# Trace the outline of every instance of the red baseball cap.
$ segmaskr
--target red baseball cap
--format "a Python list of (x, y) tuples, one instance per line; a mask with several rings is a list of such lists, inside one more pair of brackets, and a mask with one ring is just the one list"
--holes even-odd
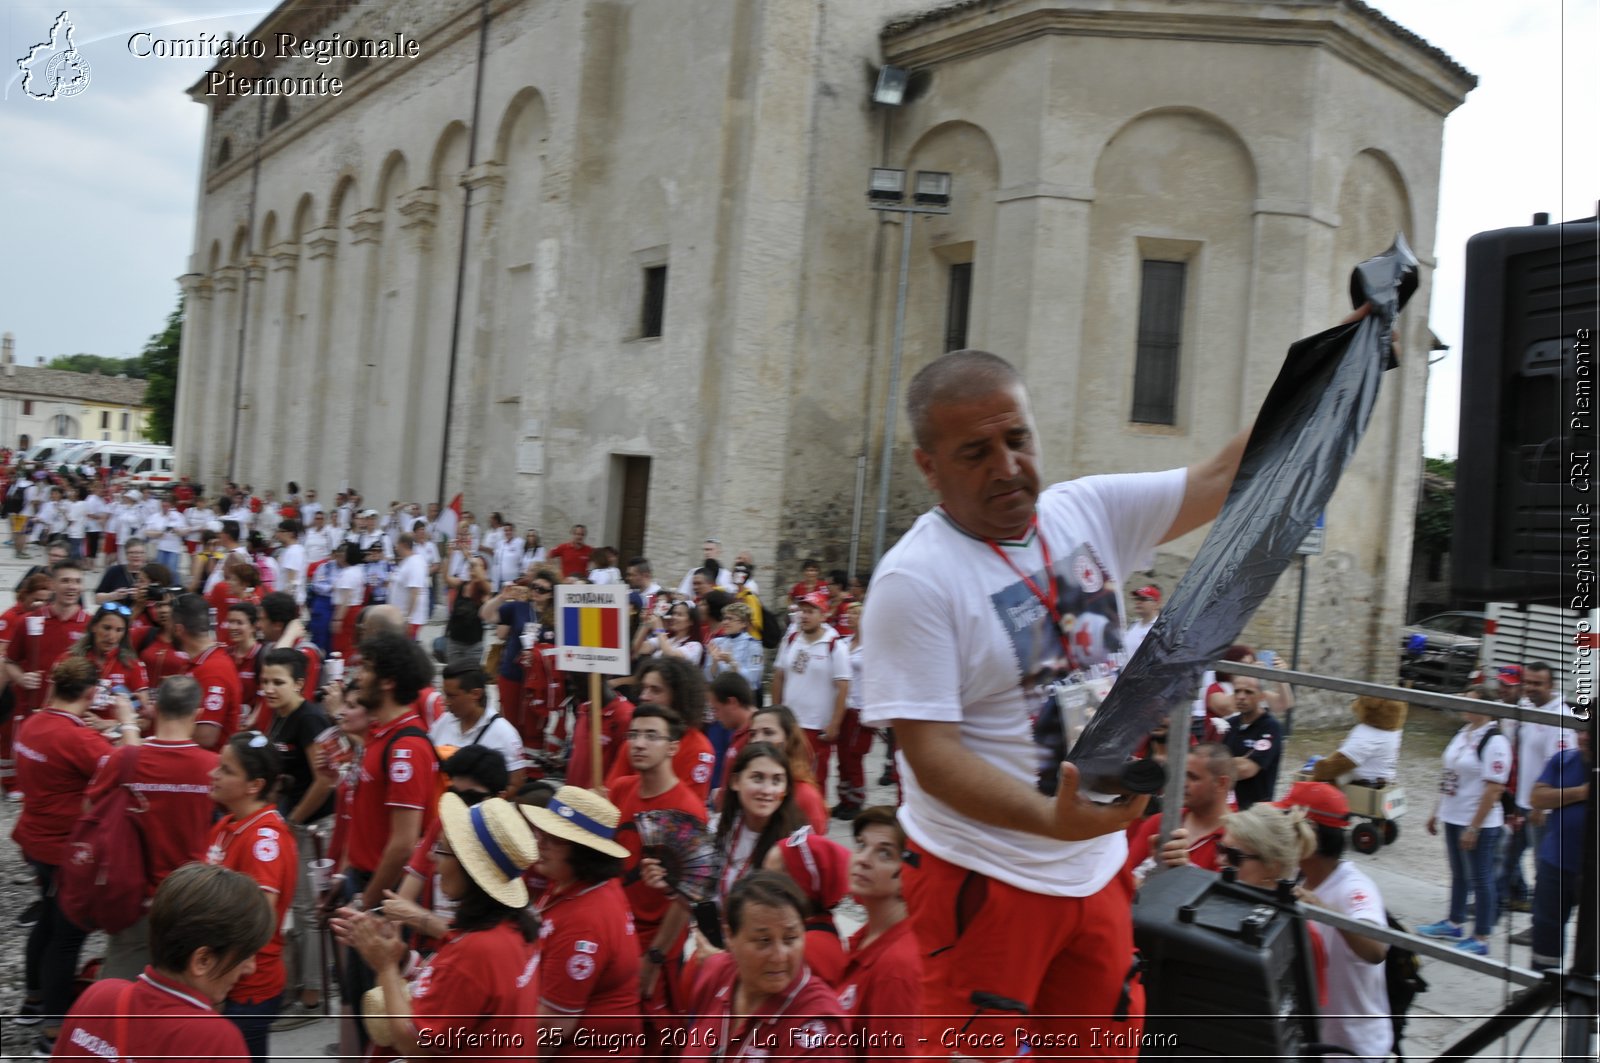
[(811, 831), (805, 826), (779, 844), (785, 872), (796, 882), (809, 899), (825, 910), (830, 910), (842, 901), (849, 889), (850, 852), (841, 844)]
[(1154, 585), (1146, 585), (1133, 591), (1133, 597), (1143, 599), (1154, 601), (1160, 601), (1162, 597), (1162, 593), (1160, 589)]
[(831, 605), (831, 599), (827, 591), (816, 591), (800, 597), (799, 604), (812, 606), (823, 612), (827, 612)]
[(1318, 824), (1334, 827), (1343, 827), (1348, 824), (1350, 813), (1348, 801), (1343, 792), (1329, 783), (1301, 781), (1293, 784), (1283, 800), (1275, 803), (1275, 807), (1283, 809), (1301, 808), (1305, 810), (1307, 818)]
[(1514, 685), (1520, 685), (1523, 681), (1523, 669), (1521, 665), (1512, 664), (1497, 667), (1497, 676), (1503, 682)]

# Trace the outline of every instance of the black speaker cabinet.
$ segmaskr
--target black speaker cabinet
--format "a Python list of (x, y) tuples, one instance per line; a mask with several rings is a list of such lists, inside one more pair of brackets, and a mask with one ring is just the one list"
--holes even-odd
[(1226, 881), (1214, 873), (1189, 866), (1165, 870), (1144, 882), (1133, 909), (1136, 945), (1143, 958), (1147, 1018), (1142, 1055), (1251, 1058), (1300, 1059), (1304, 1048), (1316, 1041), (1316, 993), (1313, 963), (1304, 920), (1295, 914), (1293, 901), (1258, 889)]
[[(1503, 229), (1476, 234), (1467, 242), (1459, 438), (1451, 575), (1458, 597), (1521, 602), (1560, 601), (1573, 590), (1580, 546), (1593, 551), (1597, 361), (1593, 345), (1600, 312), (1597, 296), (1597, 220), (1586, 220)], [(1590, 521), (1579, 520), (1583, 503), (1590, 505)]]

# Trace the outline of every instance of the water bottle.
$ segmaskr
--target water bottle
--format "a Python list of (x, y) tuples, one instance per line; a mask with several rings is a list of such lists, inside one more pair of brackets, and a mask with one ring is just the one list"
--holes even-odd
[(332, 684), (338, 684), (343, 682), (345, 667), (345, 662), (341, 652), (333, 652), (328, 660), (326, 666), (328, 681)]

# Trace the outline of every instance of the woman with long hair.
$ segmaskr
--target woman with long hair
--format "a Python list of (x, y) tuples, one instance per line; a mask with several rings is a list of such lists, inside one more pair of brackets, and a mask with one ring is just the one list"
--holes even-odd
[[(128, 692), (136, 703), (143, 703), (150, 685), (147, 670), (133, 649), (129, 635), (132, 610), (127, 604), (109, 603), (100, 606), (93, 616), (84, 635), (73, 647), (70, 653), (87, 658), (94, 662), (99, 673), (101, 690)], [(97, 711), (104, 708), (103, 699), (97, 699)]]
[(434, 849), (440, 890), (456, 904), (452, 923), (437, 951), (421, 966), (408, 987), (402, 970), (410, 951), (398, 928), (379, 910), (362, 913), (346, 908), (332, 921), (336, 936), (353, 947), (375, 972), (376, 984), (362, 1003), (373, 1039), (409, 1059), (466, 1048), (480, 1057), (510, 1056), (524, 1058), (538, 1053), (542, 979), (535, 976), (539, 929), (522, 876), (538, 854), (533, 834), (515, 805), (496, 797), (470, 806), (454, 794), (446, 793), (439, 801), (440, 835)]
[(717, 892), (718, 901), (725, 901), (734, 884), (742, 877), (762, 867), (770, 850), (804, 824), (804, 818), (795, 802), (788, 759), (781, 750), (767, 742), (752, 740), (735, 759), (725, 791), (724, 807), (718, 819), (714, 839), (721, 861)]
[(476, 663), (482, 661), (484, 625), (479, 613), (493, 594), (487, 559), (478, 554), (466, 555), (466, 569), (460, 577), (452, 576), (448, 578), (452, 593), (450, 608), (445, 627), (445, 656), (447, 665), (463, 659)]
[(770, 705), (758, 710), (751, 718), (749, 741), (770, 743), (784, 752), (796, 806), (805, 822), (816, 832), (826, 834), (830, 815), (815, 775), (810, 744), (796, 716), (786, 705)]
[(256, 881), (275, 912), (273, 935), (257, 954), (254, 971), (237, 981), (223, 1006), (223, 1013), (239, 1027), (254, 1063), (265, 1063), (271, 1027), (279, 1012), (287, 979), (283, 961), (283, 922), (293, 904), (298, 872), (297, 840), (273, 802), (282, 769), (279, 753), (269, 736), (253, 730), (234, 734), (223, 748), (212, 774), (212, 799), (227, 813), (213, 826), (205, 862), (241, 872)]
[(635, 655), (682, 658), (697, 668), (701, 666), (704, 655), (704, 638), (697, 611), (693, 602), (679, 601), (666, 606), (658, 615), (654, 627), (642, 623), (635, 644)]

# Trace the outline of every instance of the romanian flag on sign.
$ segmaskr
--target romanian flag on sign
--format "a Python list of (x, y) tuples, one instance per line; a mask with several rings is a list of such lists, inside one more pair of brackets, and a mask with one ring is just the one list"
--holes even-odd
[(576, 606), (563, 608), (564, 645), (583, 648), (621, 650), (623, 646), (617, 609), (602, 607)]

